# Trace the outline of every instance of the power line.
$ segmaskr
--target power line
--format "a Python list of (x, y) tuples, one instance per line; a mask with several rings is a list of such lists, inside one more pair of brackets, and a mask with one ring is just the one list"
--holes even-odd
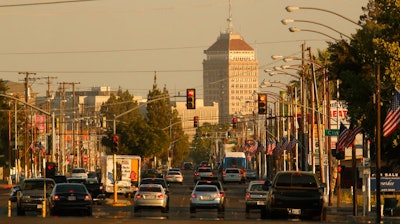
[(45, 2), (27, 3), (14, 4), (0, 5), (0, 8), (11, 7), (16, 7), (29, 6), (46, 5), (58, 4), (73, 3), (85, 2), (92, 1), (99, 1), (97, 0), (66, 0), (64, 1), (57, 1)]

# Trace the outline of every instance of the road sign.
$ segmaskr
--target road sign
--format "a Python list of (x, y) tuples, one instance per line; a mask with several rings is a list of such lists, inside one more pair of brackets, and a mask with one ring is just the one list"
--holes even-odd
[(325, 136), (339, 136), (340, 130), (338, 129), (326, 129), (325, 132)]

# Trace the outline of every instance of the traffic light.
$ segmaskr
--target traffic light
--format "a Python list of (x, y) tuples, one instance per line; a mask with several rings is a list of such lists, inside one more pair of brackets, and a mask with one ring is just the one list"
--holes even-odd
[(57, 166), (58, 165), (54, 162), (46, 162), (46, 169), (45, 174), (47, 178), (54, 178), (56, 174)]
[(194, 119), (194, 126), (195, 128), (199, 127), (199, 117), (198, 116), (194, 116), (193, 121)]
[(231, 139), (231, 134), (228, 130), (227, 135), (228, 140), (230, 137)]
[(258, 114), (266, 114), (267, 112), (267, 95), (265, 94), (258, 94)]
[(195, 94), (195, 89), (187, 89), (187, 95), (186, 93), (187, 103), (186, 102), (187, 109), (196, 109)]
[(235, 117), (233, 117), (232, 122), (232, 126), (235, 130), (237, 127), (237, 118)]
[(118, 135), (114, 135), (113, 137), (113, 141), (112, 150), (114, 153), (119, 151), (119, 137)]

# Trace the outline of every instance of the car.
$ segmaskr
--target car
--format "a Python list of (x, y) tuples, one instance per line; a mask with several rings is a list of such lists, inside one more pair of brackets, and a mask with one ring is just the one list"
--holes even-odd
[(21, 192), (21, 187), (19, 185), (15, 185), (11, 187), (9, 196), (9, 200), (12, 202), (17, 202), (17, 195), (20, 190)]
[(91, 195), (94, 202), (95, 202), (98, 204), (103, 200), (105, 199), (105, 195), (104, 193), (102, 184), (99, 182), (97, 178), (86, 178), (84, 184)]
[(265, 182), (265, 187), (268, 188), (266, 205), (261, 207), (261, 219), (280, 217), (287, 217), (292, 216), (304, 218), (315, 218), (321, 221), (326, 220), (326, 200), (324, 196), (324, 192), (326, 185), (325, 183), (320, 183), (318, 176), (314, 173), (307, 171), (279, 171), (273, 178), (272, 182), (268, 181)]
[(265, 180), (254, 180), (249, 182), (248, 187), (246, 188), (245, 197), (245, 201), (246, 207), (245, 209), (246, 213), (249, 213), (251, 209), (261, 209), (262, 206), (265, 206), (267, 197), (267, 191), (265, 185)]
[(224, 211), (225, 205), (225, 199), (226, 195), (225, 190), (226, 192), (227, 188), (224, 188), (221, 182), (221, 181), (218, 180), (218, 177), (214, 177), (216, 178), (207, 179), (203, 179), (196, 182), (196, 186), (199, 185), (213, 185), (217, 187), (220, 193), (222, 202), (222, 208)]
[(212, 167), (199, 167), (194, 173), (194, 182), (195, 184), (198, 180), (203, 179), (212, 178), (213, 176), (213, 172), (211, 168)]
[(177, 171), (181, 172), (181, 169), (179, 168), (171, 168), (167, 170), (170, 171)]
[(184, 162), (183, 167), (185, 170), (192, 170), (193, 168), (193, 163), (191, 162)]
[(223, 183), (232, 182), (236, 182), (240, 184), (243, 182), (244, 178), (243, 178), (241, 173), (239, 169), (237, 168), (227, 168), (223, 171), (222, 175), (222, 179)]
[(165, 178), (168, 183), (180, 183), (182, 186), (183, 182), (183, 176), (181, 172), (179, 171), (168, 171), (166, 174)]
[(249, 181), (258, 179), (258, 175), (257, 170), (253, 169), (247, 169), (246, 172), (246, 180)]
[(162, 213), (167, 213), (169, 210), (169, 197), (167, 193), (165, 191), (162, 185), (158, 184), (141, 184), (139, 187), (138, 191), (135, 193), (134, 198), (134, 211), (136, 212), (143, 208), (160, 208)]
[(56, 175), (51, 178), (57, 183), (67, 183), (67, 177), (64, 175)]
[(71, 177), (67, 178), (67, 183), (80, 183), (84, 184), (86, 182), (86, 178), (78, 177)]
[(142, 169), (141, 172), (141, 177), (144, 178), (162, 178), (163, 176), (163, 174), (157, 170), (153, 169)]
[(85, 169), (83, 168), (73, 168), (71, 172), (70, 178), (71, 177), (77, 177), (84, 178), (88, 178), (88, 175)]
[(91, 196), (85, 185), (80, 183), (58, 183), (53, 189), (50, 195), (49, 203), (50, 215), (55, 216), (63, 212), (68, 212), (68, 214), (74, 214), (69, 211), (80, 211), (84, 214), (88, 216), (92, 216), (92, 209), (93, 205)]
[(191, 194), (190, 201), (190, 213), (195, 213), (197, 209), (204, 209), (217, 208), (218, 213), (219, 212), (224, 212), (225, 208), (223, 203), (222, 196), (217, 186), (213, 185), (196, 185), (193, 190)]
[[(43, 201), (47, 200), (51, 192), (56, 184), (54, 180), (50, 178), (25, 178), (21, 185), (21, 189), (19, 192), (19, 198), (17, 195), (17, 216), (24, 215), (26, 211), (32, 211), (42, 213), (43, 205)], [(44, 191), (47, 193), (44, 195)]]
[(145, 184), (159, 184), (163, 187), (165, 192), (168, 194), (169, 194), (169, 185), (167, 181), (163, 178), (142, 178), (141, 182), (140, 180), (140, 185)]

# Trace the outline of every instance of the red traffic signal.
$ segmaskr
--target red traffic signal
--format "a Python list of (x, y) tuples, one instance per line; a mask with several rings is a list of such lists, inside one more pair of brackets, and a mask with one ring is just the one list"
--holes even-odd
[(258, 114), (266, 114), (267, 112), (267, 94), (258, 94)]
[(112, 141), (113, 139), (112, 151), (114, 152), (118, 152), (119, 148), (119, 137), (118, 135), (114, 135)]
[(195, 97), (196, 99), (195, 89), (187, 89), (186, 100), (187, 98), (187, 104), (186, 102), (187, 109), (194, 109), (196, 108), (196, 104), (195, 99), (196, 101)]
[(196, 129), (199, 125), (199, 117), (198, 116), (194, 116), (193, 121), (194, 119), (194, 126)]
[(232, 127), (236, 129), (237, 127), (237, 119), (235, 116), (232, 120)]

